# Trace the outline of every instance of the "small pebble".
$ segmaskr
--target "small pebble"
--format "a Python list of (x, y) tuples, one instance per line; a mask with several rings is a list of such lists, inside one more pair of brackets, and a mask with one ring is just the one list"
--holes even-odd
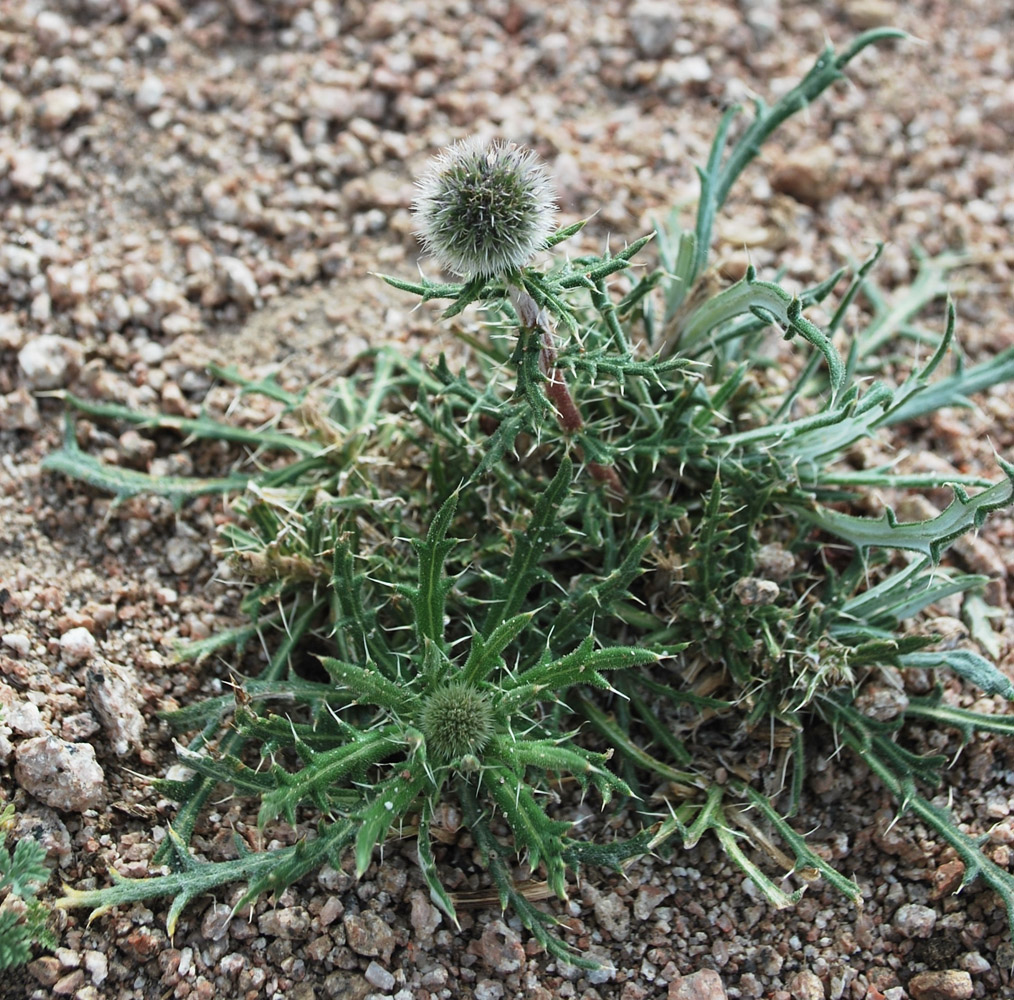
[(778, 584), (772, 581), (755, 577), (745, 577), (738, 580), (733, 587), (733, 592), (741, 604), (745, 606), (763, 606), (775, 603), (779, 597), (780, 589)]
[(80, 969), (76, 969), (60, 979), (52, 988), (55, 995), (60, 996), (69, 996), (76, 993), (85, 983), (86, 976), (84, 971)]
[(139, 111), (148, 112), (155, 110), (161, 104), (165, 91), (165, 85), (159, 77), (153, 75), (149, 75), (144, 77), (135, 94), (134, 99), (135, 105)]
[(668, 989), (667, 1000), (727, 1000), (727, 993), (718, 973), (712, 970), (701, 970), (690, 975), (681, 977), (670, 983)]
[(21, 632), (4, 633), (0, 638), (0, 642), (14, 653), (19, 656), (23, 657), (28, 655), (31, 649), (31, 644), (28, 636)]
[(388, 970), (375, 961), (371, 961), (368, 966), (364, 974), (367, 981), (373, 986), (386, 993), (390, 993), (394, 988), (396, 984), (396, 979)]
[(166, 543), (166, 560), (171, 571), (178, 576), (183, 576), (193, 571), (203, 562), (205, 555), (203, 547), (192, 539), (185, 537), (175, 537)]
[(226, 294), (241, 307), (248, 307), (253, 305), (259, 293), (259, 287), (253, 273), (247, 265), (239, 258), (228, 256), (222, 256), (217, 259), (217, 266), (223, 274)]
[(627, 17), (629, 29), (639, 54), (645, 59), (656, 59), (669, 53), (678, 36), (681, 22), (679, 14), (679, 7), (665, 0), (637, 0), (629, 10)]
[(45, 151), (33, 149), (19, 149), (10, 154), (9, 159), (10, 165), (9, 178), (14, 187), (20, 189), (24, 193), (30, 193), (38, 190), (43, 186), (50, 161), (50, 155)]
[(639, 889), (633, 905), (634, 918), (641, 922), (648, 920), (654, 911), (665, 897), (670, 893), (662, 887), (650, 884), (644, 884)]
[(62, 719), (60, 733), (63, 740), (70, 742), (83, 742), (99, 731), (101, 727), (92, 713), (87, 711), (70, 714)]
[(32, 390), (50, 390), (64, 387), (76, 376), (83, 362), (84, 354), (80, 344), (61, 336), (50, 334), (43, 334), (29, 341), (18, 353), (18, 362), (27, 384)]
[(703, 84), (711, 79), (712, 72), (706, 58), (696, 55), (677, 60), (667, 59), (660, 68), (656, 81), (660, 88), (682, 88), (690, 85)]
[(503, 921), (498, 919), (490, 922), (485, 928), (479, 941), (473, 941), (469, 949), (483, 960), (490, 970), (500, 975), (505, 975), (516, 972), (525, 965), (525, 953), (518, 934)]
[(823, 984), (817, 975), (808, 969), (804, 969), (791, 976), (786, 985), (794, 1000), (824, 1000), (825, 992)]
[(75, 627), (64, 633), (60, 638), (61, 657), (68, 665), (75, 665), (91, 658), (96, 648), (96, 639), (86, 627)]
[(417, 890), (411, 894), (411, 908), (410, 921), (417, 937), (422, 939), (431, 938), (442, 922), (442, 915), (438, 909), (431, 904), (426, 894), (422, 890)]
[(115, 752), (120, 756), (141, 748), (144, 729), (144, 720), (140, 711), (141, 697), (140, 686), (133, 668), (108, 661), (103, 661), (87, 671), (86, 686), (88, 700), (95, 715), (106, 731)]
[(83, 959), (83, 964), (86, 970), (89, 974), (93, 983), (97, 986), (102, 984), (106, 979), (108, 975), (108, 958), (102, 953), (95, 950), (89, 950), (84, 952)]
[(261, 934), (288, 939), (308, 937), (311, 925), (311, 917), (304, 907), (286, 907), (267, 911), (258, 918), (258, 929)]
[(50, 53), (56, 51), (67, 45), (71, 37), (71, 28), (66, 19), (57, 12), (50, 10), (44, 10), (39, 12), (35, 19), (34, 29), (35, 36), (42, 48)]
[(929, 938), (937, 920), (937, 912), (932, 908), (919, 904), (903, 904), (896, 912), (892, 922), (894, 927), (899, 933), (908, 938)]
[(44, 730), (44, 726), (39, 708), (34, 703), (23, 701), (18, 701), (4, 708), (2, 717), (5, 725), (9, 727), (12, 732), (20, 736), (33, 737), (41, 735)]
[(43, 93), (39, 103), (37, 118), (40, 126), (47, 130), (57, 130), (62, 128), (84, 107), (84, 101), (79, 90), (71, 86), (62, 86)]
[(630, 935), (630, 913), (623, 899), (615, 893), (601, 894), (594, 902), (594, 912), (599, 923), (612, 937), (616, 941), (626, 941)]
[(42, 805), (30, 804), (16, 813), (12, 840), (30, 839), (41, 845), (45, 850), (48, 858), (61, 860), (70, 857), (72, 849), (71, 837), (68, 829), (54, 810)]
[(42, 985), (51, 987), (59, 980), (62, 969), (58, 960), (52, 956), (43, 956), (27, 964), (28, 972)]
[(768, 543), (758, 549), (755, 560), (755, 565), (758, 575), (773, 581), (782, 582), (788, 579), (795, 569), (795, 557), (792, 553), (779, 543)]
[(16, 748), (14, 776), (19, 785), (46, 805), (58, 810), (80, 812), (97, 806), (102, 802), (105, 776), (96, 759), (95, 751), (90, 745), (67, 743), (54, 736), (41, 736), (23, 742)]
[(923, 971), (912, 977), (908, 985), (908, 991), (913, 1000), (970, 1000), (974, 994), (973, 984), (969, 972), (962, 970)]
[(346, 914), (343, 921), (348, 946), (355, 952), (366, 957), (380, 957), (385, 963), (389, 961), (396, 944), (394, 935), (390, 927), (375, 912), (367, 911), (360, 914)]

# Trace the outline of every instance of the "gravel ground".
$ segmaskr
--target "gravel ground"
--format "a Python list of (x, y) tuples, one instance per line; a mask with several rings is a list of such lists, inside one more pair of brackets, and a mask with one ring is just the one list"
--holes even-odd
[[(978, 358), (1013, 344), (1014, 15), (1007, 0), (840, 0), (565, 1), (311, 0), (3, 0), (0, 9), (0, 520), (0, 788), (19, 808), (19, 835), (41, 837), (62, 880), (77, 887), (109, 884), (108, 869), (142, 875), (169, 809), (144, 780), (172, 765), (171, 737), (153, 713), (220, 687), (230, 664), (171, 665), (172, 644), (232, 625), (240, 588), (210, 548), (223, 504), (209, 499), (180, 510), (152, 498), (120, 504), (38, 470), (62, 434), (62, 407), (45, 392), (56, 389), (189, 415), (204, 406), (253, 423), (265, 415), (209, 379), (208, 361), (273, 371), (294, 388), (334, 370), (369, 341), (393, 340), (413, 349), (440, 337), (432, 316), (368, 275), (375, 270), (413, 275), (418, 254), (409, 213), (413, 179), (434, 150), (476, 131), (536, 147), (557, 177), (565, 222), (597, 212), (582, 237), (590, 251), (637, 237), (672, 205), (694, 202), (695, 176), (723, 107), (753, 95), (778, 96), (804, 72), (827, 37), (840, 45), (868, 26), (898, 25), (923, 40), (866, 52), (832, 94), (784, 129), (720, 220), (718, 255), (727, 274), (784, 265), (789, 283), (806, 284), (889, 238), (881, 275), (888, 285), (912, 279), (914, 248), (968, 250), (970, 263), (954, 276), (964, 347)], [(87, 925), (84, 913), (61, 914), (61, 950), (0, 981), (0, 998), (151, 998), (522, 998), (912, 1000), (1014, 997), (1005, 917), (996, 897), (973, 886), (955, 896), (955, 857), (910, 819), (893, 824), (894, 804), (861, 766), (833, 757), (813, 765), (801, 828), (864, 887), (862, 914), (819, 885), (792, 911), (773, 912), (710, 845), (635, 865), (624, 878), (589, 870), (562, 912), (570, 939), (607, 963), (592, 974), (549, 960), (517, 925), (480, 900), (452, 933), (422, 890), (410, 841), (394, 845), (361, 883), (330, 869), (224, 926), (225, 898), (193, 906), (167, 941), (164, 906), (121, 910)], [(957, 816), (1003, 866), (1012, 864), (1014, 750), (992, 739), (966, 747), (949, 777)], [(999, 389), (974, 412), (940, 415), (903, 444), (967, 471), (990, 466), (994, 447), (1009, 456), (1014, 429), (1009, 389)], [(156, 472), (222, 471), (223, 454), (83, 423), (78, 437), (108, 461)], [(998, 516), (962, 558), (994, 572), (1000, 664), (1011, 674), (1014, 631), (1003, 581), (1014, 569), (1011, 519)], [(211, 857), (227, 849), (233, 830), (256, 837), (247, 803), (225, 801), (206, 819), (195, 844)], [(450, 872), (457, 891), (484, 894), (466, 839), (459, 838)], [(46, 784), (39, 765), (59, 758), (74, 780)], [(587, 815), (587, 826), (623, 833), (629, 818)], [(958, 750), (945, 733), (925, 732), (925, 747)], [(292, 830), (268, 828), (263, 841), (291, 842)]]

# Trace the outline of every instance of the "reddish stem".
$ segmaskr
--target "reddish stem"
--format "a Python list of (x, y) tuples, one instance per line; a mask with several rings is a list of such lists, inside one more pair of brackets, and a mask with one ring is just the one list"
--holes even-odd
[[(538, 331), (540, 336), (539, 370), (546, 379), (545, 394), (556, 410), (561, 429), (568, 435), (576, 433), (583, 429), (584, 421), (567, 384), (564, 374), (556, 365), (557, 353), (552, 340), (552, 325), (548, 316), (523, 288), (511, 287), (511, 298), (522, 324), (526, 329)], [(588, 462), (588, 471), (595, 480), (604, 484), (616, 498), (623, 498), (626, 494), (621, 480), (614, 468), (595, 462)]]

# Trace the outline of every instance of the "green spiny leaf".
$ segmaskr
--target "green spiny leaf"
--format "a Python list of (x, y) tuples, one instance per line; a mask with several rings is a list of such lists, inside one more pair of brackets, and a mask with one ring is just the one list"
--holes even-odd
[(421, 642), (428, 639), (443, 648), (445, 605), (447, 594), (453, 582), (444, 576), (444, 565), (447, 554), (456, 542), (452, 539), (447, 539), (446, 534), (454, 515), (458, 500), (457, 494), (452, 494), (443, 504), (431, 523), (425, 540), (412, 539), (418, 558), (418, 586), (402, 588), (411, 600), (415, 613), (417, 633)]
[(323, 667), (334, 682), (342, 689), (348, 691), (357, 702), (376, 706), (397, 714), (407, 712), (412, 700), (412, 695), (402, 687), (387, 679), (377, 671), (328, 657), (318, 657)]
[(480, 634), (488, 639), (497, 628), (507, 620), (517, 615), (529, 591), (542, 577), (540, 562), (547, 548), (563, 529), (558, 522), (559, 509), (568, 494), (573, 474), (572, 464), (568, 458), (564, 457), (556, 474), (546, 490), (539, 497), (530, 521), (524, 530), (514, 532), (514, 552), (504, 577), (495, 588)]
[(961, 648), (934, 652), (914, 652), (903, 655), (899, 659), (902, 666), (926, 669), (948, 668), (983, 691), (987, 694), (998, 694), (1008, 699), (1014, 700), (1014, 685), (1008, 677), (989, 661), (973, 651)]
[(1014, 466), (997, 457), (997, 461), (1008, 478), (971, 498), (961, 487), (954, 486), (955, 498), (941, 514), (926, 521), (899, 523), (893, 511), (889, 507), (881, 519), (857, 517), (822, 507), (801, 510), (802, 515), (823, 530), (849, 541), (861, 550), (879, 547), (919, 551), (936, 563), (947, 545), (970, 530), (980, 527), (988, 513), (1004, 508), (1010, 504), (1014, 495)]
[(356, 875), (361, 878), (370, 865), (374, 848), (383, 841), (393, 822), (402, 819), (429, 781), (422, 766), (417, 765), (407, 771), (408, 776), (398, 773), (377, 786), (372, 800), (359, 815), (360, 824), (355, 843)]
[(468, 657), (462, 671), (462, 680), (466, 683), (473, 683), (486, 679), (493, 673), (502, 669), (504, 665), (502, 653), (530, 624), (535, 614), (534, 611), (514, 616), (498, 625), (486, 639), (478, 632), (473, 637)]
[(571, 828), (569, 823), (551, 820), (536, 800), (530, 787), (509, 767), (490, 766), (484, 770), (482, 776), (483, 785), (506, 819), (513, 833), (518, 846), (527, 849), (533, 869), (542, 862), (546, 865), (548, 887), (560, 898), (566, 898), (565, 866), (562, 857), (563, 844), (562, 835)]

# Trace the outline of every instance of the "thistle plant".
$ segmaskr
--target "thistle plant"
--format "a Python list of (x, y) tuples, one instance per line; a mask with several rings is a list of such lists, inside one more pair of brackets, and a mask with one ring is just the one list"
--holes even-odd
[[(198, 659), (261, 636), (273, 651), (266, 669), (231, 694), (184, 707), (167, 718), (189, 742), (178, 751), (193, 777), (157, 786), (181, 805), (158, 856), (168, 873), (65, 896), (60, 905), (98, 908), (169, 894), (171, 931), (187, 903), (231, 881), (248, 884), (241, 905), (351, 851), (361, 876), (391, 833), (415, 831), (422, 878), (452, 920), (456, 901), (439, 876), (446, 854), (429, 830), (440, 802), (456, 803), (496, 892), (552, 954), (581, 962), (515, 878), (508, 858), (517, 853), (559, 898), (579, 865), (619, 866), (648, 850), (675, 850), (711, 835), (777, 907), (795, 900), (767, 872), (771, 862), (828, 881), (857, 901), (860, 888), (826, 861), (793, 826), (810, 755), (833, 743), (854, 750), (906, 809), (918, 814), (1014, 912), (1014, 883), (930, 796), (947, 761), (919, 756), (905, 745), (909, 720), (949, 727), (967, 740), (978, 732), (1014, 733), (1014, 719), (952, 708), (940, 694), (900, 699), (892, 718), (873, 718), (862, 708), (866, 682), (901, 670), (949, 671), (990, 693), (1014, 698), (1014, 686), (988, 659), (967, 649), (937, 648), (931, 627), (911, 628), (947, 598), (977, 608), (984, 579), (940, 564), (948, 546), (1013, 499), (1014, 467), (999, 458), (997, 477), (955, 476), (951, 505), (922, 522), (861, 515), (858, 504), (871, 487), (908, 491), (939, 487), (938, 478), (854, 467), (844, 460), (853, 445), (1014, 377), (1014, 349), (977, 366), (952, 365), (957, 318), (949, 302), (940, 332), (918, 326), (918, 312), (944, 295), (954, 256), (924, 262), (916, 285), (889, 301), (873, 284), (880, 251), (795, 296), (750, 268), (742, 280), (722, 288), (707, 269), (713, 223), (740, 173), (782, 122), (822, 94), (864, 48), (902, 34), (876, 29), (839, 53), (827, 48), (803, 80), (770, 108), (758, 100), (752, 121), (730, 146), (738, 108), (724, 115), (704, 169), (695, 224), (684, 230), (675, 217), (619, 252), (532, 264), (533, 255), (577, 235), (580, 223), (550, 233), (548, 176), (527, 151), (469, 142), (449, 150), (425, 177), (416, 209), (425, 247), (463, 282), (385, 280), (422, 300), (448, 300), (447, 318), (474, 306), (484, 324), (457, 332), (471, 358), (459, 372), (376, 347), (355, 376), (319, 392), (289, 393), (271, 378), (252, 383), (231, 369), (214, 374), (283, 405), (277, 426), (248, 430), (209, 420), (134, 414), (123, 407), (66, 397), (71, 407), (90, 416), (252, 446), (277, 461), (211, 481), (167, 481), (105, 465), (79, 449), (72, 430), (47, 465), (117, 494), (240, 491), (221, 544), (248, 576), (250, 624), (205, 640), (180, 655)], [(259, 800), (259, 823), (316, 821), (316, 832), (279, 851), (208, 863), (195, 860), (188, 846), (203, 807), (219, 782)], [(644, 827), (630, 841), (585, 842), (567, 822), (561, 777), (600, 800), (623, 796)], [(761, 345), (779, 333), (797, 346), (797, 363), (777, 381), (766, 377)], [(917, 343), (924, 358), (899, 385), (881, 376), (885, 344), (898, 351)], [(294, 653), (312, 643), (326, 679), (304, 680), (291, 667)], [(844, 316), (865, 301), (869, 325), (846, 339)], [(751, 763), (754, 733), (772, 745), (770, 772)], [(669, 789), (661, 816), (650, 814), (646, 786)], [(806, 315), (819, 302), (832, 318), (821, 328)]]

